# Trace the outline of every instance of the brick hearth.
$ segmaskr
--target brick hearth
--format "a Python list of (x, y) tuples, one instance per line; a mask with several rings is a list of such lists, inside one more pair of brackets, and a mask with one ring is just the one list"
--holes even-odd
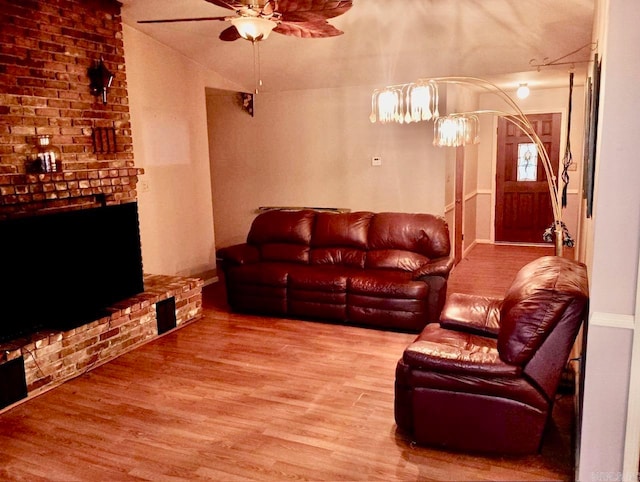
[(68, 331), (42, 331), (25, 338), (18, 339), (11, 342), (0, 344), (0, 365), (20, 357), (24, 358), (26, 383), (29, 396), (34, 396), (63, 382), (68, 379), (75, 377), (117, 357), (158, 336), (156, 308), (158, 302), (175, 297), (176, 328), (199, 318), (202, 312), (202, 291), (203, 281), (199, 279), (157, 275), (144, 275), (145, 291), (138, 295), (120, 302), (109, 308), (110, 315)]

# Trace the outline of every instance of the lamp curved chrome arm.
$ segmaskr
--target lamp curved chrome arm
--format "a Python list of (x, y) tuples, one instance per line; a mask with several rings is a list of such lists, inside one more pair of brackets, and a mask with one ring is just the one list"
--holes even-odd
[[(372, 96), (372, 110), (370, 116), (371, 121), (407, 123), (434, 119), (434, 144), (442, 146), (447, 145), (453, 146), (476, 142), (475, 136), (459, 135), (443, 142), (437, 142), (438, 126), (443, 119), (477, 119), (477, 115), (490, 114), (502, 117), (520, 129), (536, 146), (541, 158), (547, 181), (554, 220), (555, 244), (555, 252), (558, 256), (562, 255), (564, 236), (561, 210), (557, 180), (547, 151), (531, 123), (510, 95), (495, 84), (484, 79), (472, 77), (440, 77), (436, 78), (419, 79), (414, 83), (390, 86), (375, 90)], [(438, 84), (469, 85), (496, 95), (503, 100), (512, 112), (493, 110), (481, 110), (449, 114), (441, 117), (438, 112)], [(430, 94), (426, 96), (412, 96), (411, 94), (418, 86), (428, 86)], [(428, 111), (431, 115), (421, 115)]]

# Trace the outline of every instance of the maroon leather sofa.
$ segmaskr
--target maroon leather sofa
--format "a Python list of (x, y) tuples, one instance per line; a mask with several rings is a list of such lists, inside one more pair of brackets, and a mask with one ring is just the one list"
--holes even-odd
[(429, 322), (438, 320), (446, 295), (447, 280), (453, 264), (450, 254), (449, 228), (443, 218), (427, 214), (354, 212), (350, 213), (321, 212), (312, 210), (284, 211), (274, 210), (259, 214), (253, 221), (245, 243), (220, 249), (217, 254), (226, 284), (228, 302), (233, 311), (303, 318), (311, 318), (406, 331), (419, 331)]
[(545, 427), (550, 419), (557, 388), (571, 349), (587, 310), (588, 290), (586, 267), (582, 264), (558, 257), (544, 257), (530, 263), (520, 271), (503, 299), (457, 294), (449, 296), (441, 316), (441, 322), (428, 325), (414, 342), (405, 350), (396, 370), (395, 397), (395, 418), (398, 427), (418, 443), (458, 450), (510, 454), (534, 453), (539, 450)]

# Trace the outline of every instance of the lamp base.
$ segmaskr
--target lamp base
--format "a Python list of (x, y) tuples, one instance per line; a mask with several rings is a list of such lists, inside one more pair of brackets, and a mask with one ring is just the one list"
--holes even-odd
[(563, 254), (563, 232), (561, 228), (555, 230), (555, 255), (558, 256), (562, 256)]

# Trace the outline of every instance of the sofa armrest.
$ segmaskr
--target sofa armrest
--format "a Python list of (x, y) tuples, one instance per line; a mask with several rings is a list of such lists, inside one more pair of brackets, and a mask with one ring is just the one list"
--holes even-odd
[(414, 280), (417, 280), (424, 277), (433, 276), (440, 276), (445, 278), (448, 278), (450, 272), (453, 267), (454, 261), (452, 257), (443, 257), (441, 258), (436, 258), (431, 260), (420, 267), (413, 271), (412, 276)]
[(444, 328), (467, 332), (497, 338), (500, 327), (500, 311), (502, 300), (497, 298), (474, 295), (454, 293), (449, 296), (441, 313), (440, 320), (440, 325)]
[(219, 249), (216, 254), (216, 257), (221, 261), (223, 269), (226, 266), (234, 266), (259, 262), (259, 251), (255, 246), (245, 243)]

